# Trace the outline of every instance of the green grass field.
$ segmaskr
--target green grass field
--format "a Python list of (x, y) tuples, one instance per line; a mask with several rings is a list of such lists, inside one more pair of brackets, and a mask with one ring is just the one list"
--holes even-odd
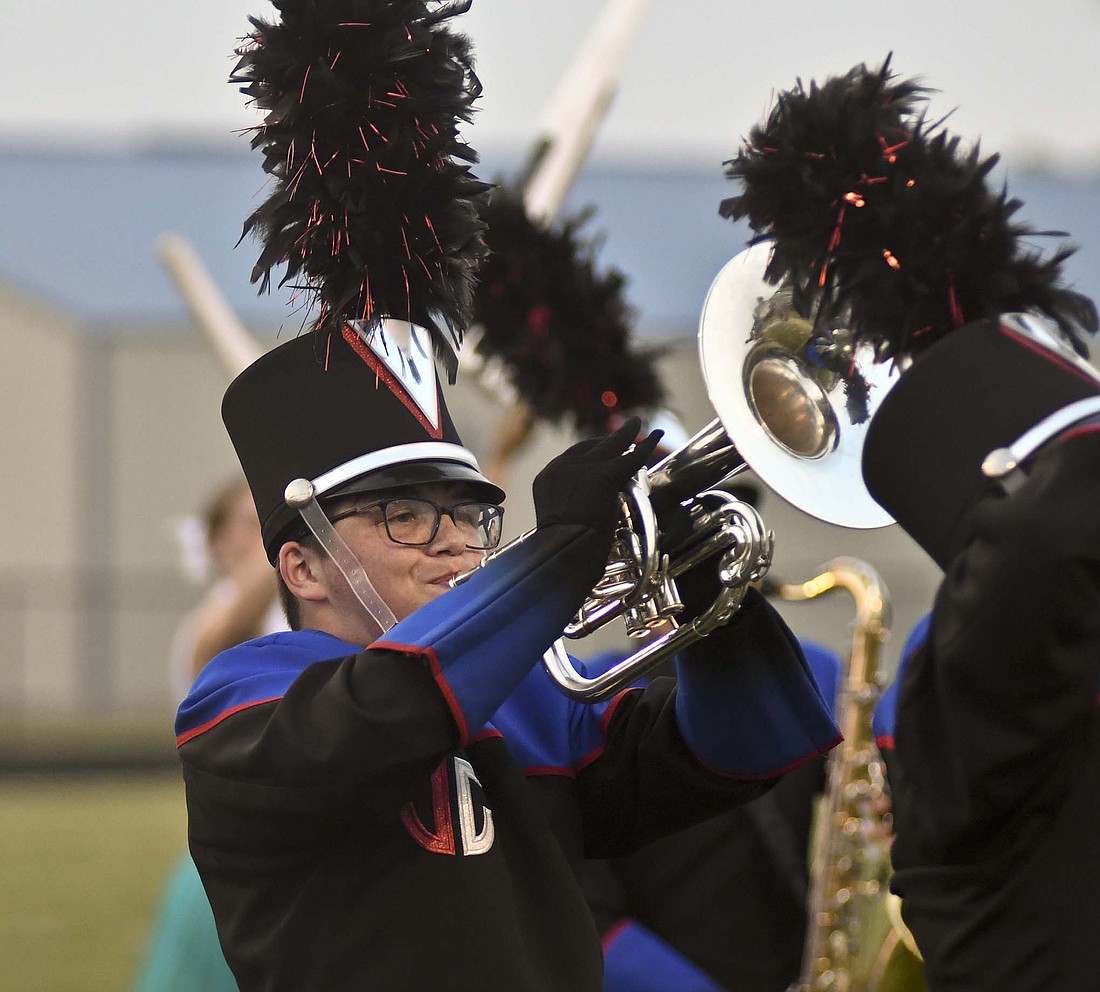
[(185, 845), (185, 820), (181, 776), (176, 772), (107, 776), (72, 776), (52, 775), (0, 779), (0, 987), (9, 992), (125, 992), (133, 982), (168, 873)]

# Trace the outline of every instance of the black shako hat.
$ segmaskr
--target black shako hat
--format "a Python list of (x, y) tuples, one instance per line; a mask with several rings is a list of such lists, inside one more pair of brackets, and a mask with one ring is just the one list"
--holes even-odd
[(1076, 401), (1100, 396), (1100, 375), (1067, 347), (1060, 347), (1052, 326), (1027, 315), (1011, 314), (962, 326), (917, 357), (882, 402), (868, 429), (862, 461), (864, 479), (872, 496), (887, 510), (916, 542), (945, 570), (967, 540), (972, 508), (997, 485), (981, 471), (988, 453), (1007, 446), (1046, 417)]
[(501, 503), (505, 493), (482, 475), (474, 454), (464, 447), (448, 411), (433, 363), (429, 333), (407, 322), (386, 320), (368, 336), (346, 325), (342, 334), (301, 336), (263, 355), (232, 382), (223, 399), (222, 416), (254, 498), (267, 557), (274, 562), (281, 546), (301, 518), (285, 501), (286, 485), (300, 478), (310, 480), (318, 499), (408, 485), (443, 481), (473, 483), (479, 498)]

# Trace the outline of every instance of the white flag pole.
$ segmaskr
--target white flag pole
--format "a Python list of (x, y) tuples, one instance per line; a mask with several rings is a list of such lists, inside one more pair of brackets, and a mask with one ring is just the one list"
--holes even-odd
[(170, 233), (162, 236), (157, 243), (158, 254), (163, 265), (175, 284), (194, 319), (208, 339), (231, 378), (240, 373), (267, 350), (257, 338), (247, 330), (230, 306), (190, 243), (178, 234)]
[(629, 53), (652, 4), (652, 0), (608, 0), (566, 73), (544, 113), (523, 184), (525, 206), (530, 219), (548, 224), (554, 219), (588, 154), (618, 89)]

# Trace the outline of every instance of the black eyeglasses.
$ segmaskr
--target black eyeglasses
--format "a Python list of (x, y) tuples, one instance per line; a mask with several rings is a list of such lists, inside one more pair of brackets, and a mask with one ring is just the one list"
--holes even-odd
[(475, 550), (489, 550), (497, 547), (501, 539), (503, 508), (495, 504), (479, 501), (462, 501), (449, 506), (441, 506), (430, 500), (419, 498), (394, 498), (357, 504), (330, 516), (330, 522), (376, 510), (384, 523), (389, 539), (395, 543), (410, 546), (423, 546), (432, 543), (437, 535), (442, 514), (448, 515), (465, 540), (466, 547)]

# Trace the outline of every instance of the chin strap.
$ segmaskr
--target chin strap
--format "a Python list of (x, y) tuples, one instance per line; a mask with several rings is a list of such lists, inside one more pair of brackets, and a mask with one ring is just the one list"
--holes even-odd
[(1007, 489), (1011, 484), (1010, 476), (1028, 458), (1042, 446), (1063, 432), (1089, 418), (1100, 415), (1100, 396), (1077, 401), (1057, 410), (1032, 427), (1009, 446), (995, 449), (988, 454), (982, 464), (982, 472), (988, 478), (1002, 480)]
[(284, 496), (287, 505), (297, 510), (321, 546), (342, 573), (356, 597), (383, 634), (392, 628), (397, 622), (391, 610), (374, 588), (361, 564), (335, 529), (316, 500), (314, 485), (307, 479), (297, 479), (287, 485)]

